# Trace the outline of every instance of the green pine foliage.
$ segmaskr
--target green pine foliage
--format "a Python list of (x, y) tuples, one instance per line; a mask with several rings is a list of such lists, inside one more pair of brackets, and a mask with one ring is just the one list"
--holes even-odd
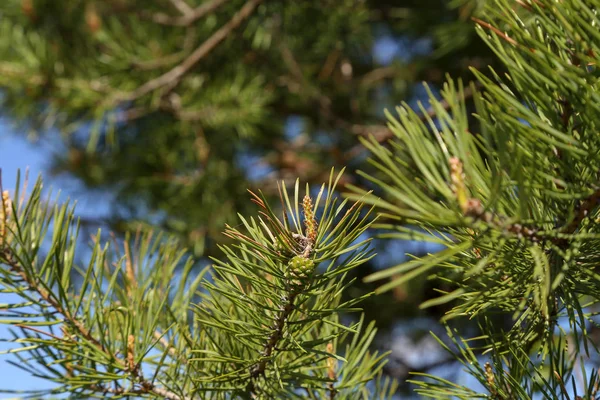
[(12, 352), (19, 360), (14, 365), (34, 375), (54, 382), (58, 386), (46, 392), (24, 392), (30, 396), (68, 394), (70, 398), (146, 397), (175, 400), (200, 399), (272, 399), (276, 398), (347, 399), (388, 399), (395, 392), (397, 384), (381, 375), (385, 355), (369, 350), (376, 332), (373, 322), (366, 325), (361, 317), (353, 322), (340, 319), (340, 314), (356, 313), (362, 297), (343, 302), (340, 297), (352, 282), (344, 276), (373, 256), (363, 235), (371, 223), (360, 201), (351, 205), (333, 196), (339, 176), (332, 175), (328, 185), (322, 185), (313, 203), (308, 185), (301, 203), (298, 182), (290, 197), (284, 186), (281, 192), (286, 211), (279, 218), (261, 195), (251, 195), (260, 208), (260, 215), (249, 219), (242, 217), (238, 228), (228, 227), (225, 233), (234, 239), (234, 245), (221, 247), (224, 257), (199, 273), (194, 273), (194, 260), (170, 237), (139, 233), (126, 238), (122, 245), (100, 242), (100, 232), (92, 238), (83, 263), (78, 246), (78, 223), (69, 204), (55, 205), (43, 198), (39, 181), (25, 200), (24, 193), (4, 196), (0, 253), (2, 293), (15, 295), (20, 301), (1, 304), (2, 322), (13, 327)]
[[(379, 227), (386, 231), (384, 237), (424, 240), (444, 245), (444, 251), (414, 259), (368, 276), (367, 281), (384, 281), (378, 291), (390, 290), (422, 275), (437, 281), (439, 296), (424, 303), (423, 308), (444, 304), (448, 305), (445, 321), (471, 319), (481, 322), (479, 338), (463, 338), (458, 330), (450, 329), (453, 344), (444, 344), (485, 388), (479, 392), (442, 379), (418, 382), (421, 394), (436, 398), (534, 399), (596, 399), (599, 374), (589, 365), (598, 359), (596, 332), (600, 276), (597, 271), (600, 161), (598, 127), (600, 111), (598, 84), (600, 2), (587, 0), (543, 1), (539, 0), (517, 1), (497, 0), (485, 9), (486, 21), (476, 19), (479, 33), (505, 66), (507, 74), (473, 72), (483, 90), (475, 95), (476, 123), (469, 122), (461, 83), (448, 82), (439, 101), (429, 96), (436, 118), (422, 118), (423, 107), (415, 111), (404, 105), (397, 109), (397, 116), (388, 115), (395, 138), (385, 147), (373, 139), (362, 142), (372, 152), (377, 174), (363, 174), (380, 190), (382, 198), (367, 194), (366, 203), (376, 205), (382, 216)], [(492, 315), (511, 322), (508, 330), (488, 320)], [(353, 188), (361, 197), (364, 190)]]

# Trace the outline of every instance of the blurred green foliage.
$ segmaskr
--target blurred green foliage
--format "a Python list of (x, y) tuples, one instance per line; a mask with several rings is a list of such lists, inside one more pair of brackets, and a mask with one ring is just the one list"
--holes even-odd
[[(168, 0), (137, 1), (131, 0), (5, 0), (0, 6), (0, 86), (3, 92), (3, 112), (26, 123), (39, 134), (60, 131), (67, 150), (57, 155), (53, 172), (72, 174), (88, 187), (116, 192), (118, 201), (111, 205), (113, 229), (124, 230), (134, 222), (152, 222), (185, 238), (199, 256), (213, 253), (224, 223), (234, 221), (235, 212), (243, 212), (247, 204), (245, 191), (250, 185), (273, 193), (276, 178), (321, 182), (331, 166), (358, 165), (363, 160), (356, 136), (373, 133), (384, 139), (388, 134), (381, 109), (421, 96), (420, 81), (440, 84), (445, 72), (464, 77), (468, 65), (484, 65), (490, 62), (489, 53), (476, 38), (469, 17), (479, 6), (477, 0), (455, 4), (440, 0), (412, 1), (374, 1), (352, 0), (285, 2), (280, 1)], [(190, 66), (189, 60), (200, 47), (214, 44), (215, 37), (223, 38)], [(171, 73), (159, 86), (147, 85)], [(181, 67), (188, 69), (180, 76), (172, 73)], [(290, 135), (292, 121), (298, 132)]]

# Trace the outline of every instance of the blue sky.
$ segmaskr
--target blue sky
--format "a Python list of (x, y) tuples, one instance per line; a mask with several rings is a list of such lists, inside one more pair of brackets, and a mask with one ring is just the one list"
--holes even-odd
[[(29, 142), (23, 134), (17, 135), (7, 121), (0, 119), (0, 167), (2, 171), (2, 183), (4, 190), (14, 191), (18, 169), (24, 171), (28, 168), (31, 179), (36, 179), (38, 175), (44, 171), (49, 159), (49, 154), (39, 147)], [(0, 389), (9, 389), (39, 388), (46, 387), (44, 381), (33, 378), (28, 374), (7, 363), (6, 359), (16, 359), (10, 356), (0, 356)], [(15, 295), (1, 294), (0, 303), (9, 303), (18, 299)], [(5, 338), (10, 335), (5, 325), (0, 324), (0, 338)], [(14, 346), (0, 341), (0, 352)], [(0, 394), (0, 399), (7, 399), (15, 396)]]

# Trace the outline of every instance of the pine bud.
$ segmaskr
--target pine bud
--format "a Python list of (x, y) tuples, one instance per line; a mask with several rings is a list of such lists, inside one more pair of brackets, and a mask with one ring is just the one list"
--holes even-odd
[(295, 256), (289, 261), (288, 265), (288, 269), (286, 272), (286, 277), (290, 285), (299, 287), (303, 286), (307, 283), (311, 276), (315, 268), (315, 264), (313, 260), (306, 258), (302, 256)]
[(465, 175), (463, 171), (463, 165), (461, 161), (457, 157), (453, 157), (449, 159), (450, 169), (451, 188), (455, 195), (459, 205), (463, 213), (467, 213), (468, 209), (469, 195), (465, 183)]
[(303, 200), (302, 204), (305, 218), (306, 236), (310, 240), (311, 245), (315, 243), (317, 236), (317, 223), (314, 212), (311, 198), (307, 194)]
[(12, 202), (9, 195), (8, 191), (3, 191), (0, 204), (0, 245), (3, 245), (5, 242), (7, 231), (7, 224), (10, 217), (12, 213)]

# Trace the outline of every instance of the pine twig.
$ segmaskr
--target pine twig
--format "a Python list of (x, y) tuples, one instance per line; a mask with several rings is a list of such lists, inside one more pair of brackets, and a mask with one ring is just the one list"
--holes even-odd
[(474, 17), (470, 18), (478, 25), (491, 31), (506, 42), (516, 47), (519, 47), (523, 49), (528, 49), (531, 53), (535, 53), (535, 49), (531, 48), (528, 48), (522, 44), (511, 38), (508, 35), (492, 25), (484, 21)]
[(560, 230), (561, 233), (570, 234), (574, 233), (577, 229), (582, 221), (587, 217), (594, 208), (600, 204), (600, 188), (597, 188), (592, 194), (582, 201), (580, 203), (577, 208), (577, 213), (574, 219), (566, 225)]
[(465, 184), (465, 176), (462, 162), (458, 157), (454, 157), (449, 160), (451, 174), (451, 189), (464, 216), (473, 218), (491, 225), (504, 232), (513, 234), (520, 238), (526, 238), (535, 243), (542, 241), (544, 237), (540, 237), (538, 228), (510, 222), (508, 216), (496, 214), (490, 211), (486, 211), (480, 199), (471, 196)]
[[(257, 392), (254, 381), (264, 373), (270, 358), (282, 337), (285, 325), (295, 308), (295, 302), (298, 296), (305, 289), (307, 282), (302, 280), (298, 281), (293, 275), (293, 271), (289, 271), (291, 278), (286, 292), (283, 297), (283, 303), (280, 307), (279, 312), (275, 317), (273, 322), (272, 331), (265, 343), (261, 354), (261, 360), (257, 362), (250, 367), (250, 379), (246, 389), (252, 398), (257, 396)], [(318, 224), (315, 215), (311, 198), (307, 194), (304, 198), (302, 203), (305, 219), (305, 236), (301, 234), (292, 233), (292, 237), (299, 243), (302, 244), (302, 251), (290, 261), (288, 268), (293, 269), (295, 266), (294, 262), (299, 257), (304, 260), (308, 260), (310, 254), (314, 247), (317, 235), (317, 228)], [(254, 201), (260, 206), (266, 209), (265, 203), (257, 196), (251, 192), (254, 196)]]
[(273, 330), (267, 341), (265, 342), (262, 353), (263, 359), (250, 368), (251, 381), (257, 378), (265, 372), (268, 361), (267, 359), (271, 356), (274, 349), (281, 338), (283, 333), (283, 329), (286, 321), (294, 309), (294, 303), (297, 297), (298, 292), (291, 291), (286, 297), (283, 304), (280, 309), (280, 313), (276, 316), (274, 321)]
[(508, 223), (508, 217), (500, 215), (496, 215), (489, 211), (485, 210), (480, 200), (470, 196), (464, 184), (464, 175), (462, 171), (462, 162), (457, 158), (452, 158), (450, 161), (452, 183), (451, 187), (456, 197), (463, 214), (493, 225), (504, 231), (517, 235), (519, 237), (524, 237), (536, 243), (549, 239), (554, 243), (559, 245), (563, 245), (569, 240), (564, 235), (574, 234), (583, 220), (588, 217), (594, 208), (600, 205), (600, 188), (596, 188), (594, 192), (578, 204), (575, 217), (567, 224), (557, 230), (562, 236), (558, 238), (541, 234), (541, 228), (524, 226), (518, 223)]
[(511, 38), (504, 33), (502, 31), (488, 23), (482, 20), (475, 17), (470, 18), (478, 25), (489, 30), (493, 32), (508, 43), (518, 47), (519, 43), (515, 40)]

